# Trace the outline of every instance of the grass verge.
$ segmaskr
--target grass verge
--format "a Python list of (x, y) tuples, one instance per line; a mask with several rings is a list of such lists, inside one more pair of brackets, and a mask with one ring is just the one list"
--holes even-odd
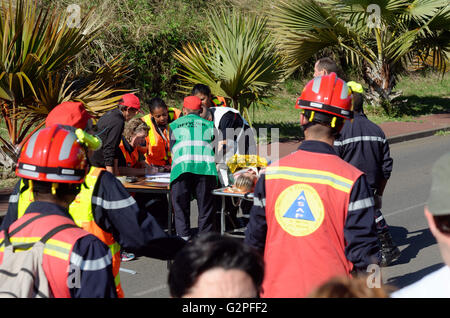
[[(430, 73), (426, 74), (418, 74), (400, 78), (399, 82), (396, 88), (404, 93), (396, 102), (397, 103), (396, 116), (388, 116), (381, 107), (377, 107), (365, 105), (365, 112), (369, 119), (378, 124), (389, 121), (402, 122), (420, 122), (419, 116), (445, 112), (450, 112), (450, 77), (448, 73), (444, 77), (435, 73)], [(308, 79), (302, 80), (296, 80), (290, 79), (285, 82), (280, 89), (270, 101), (271, 107), (261, 107), (250, 110), (250, 115), (252, 123), (255, 128), (268, 128), (279, 127), (279, 139), (296, 139), (302, 136), (302, 132), (299, 123), (299, 112), (295, 107), (295, 103)]]

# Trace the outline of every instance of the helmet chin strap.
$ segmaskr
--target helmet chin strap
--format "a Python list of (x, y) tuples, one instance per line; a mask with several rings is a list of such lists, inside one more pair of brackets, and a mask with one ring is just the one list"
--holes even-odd
[(56, 191), (59, 185), (58, 183), (53, 182), (51, 187), (51, 191), (52, 195), (56, 196)]
[(304, 131), (309, 128), (317, 124), (317, 122), (308, 122), (308, 123), (301, 125), (301, 126), (303, 130)]
[(301, 125), (303, 131), (317, 124), (320, 124), (325, 125), (331, 128), (332, 128), (334, 138), (338, 138), (340, 135), (340, 131), (342, 127), (342, 124), (338, 126), (337, 123), (341, 123), (338, 121), (336, 116), (330, 117), (328, 117), (328, 115), (323, 114), (319, 112), (303, 110), (302, 113), (308, 120), (309, 121), (305, 124)]

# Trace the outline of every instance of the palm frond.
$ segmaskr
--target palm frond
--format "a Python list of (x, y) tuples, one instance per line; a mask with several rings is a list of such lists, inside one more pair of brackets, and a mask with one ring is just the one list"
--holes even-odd
[(0, 91), (1, 111), (10, 140), (1, 140), (4, 149), (18, 151), (17, 147), (22, 144), (30, 133), (43, 125), (45, 117), (54, 106), (66, 100), (81, 100), (93, 114), (100, 113), (116, 104), (117, 96), (128, 90), (121, 89), (121, 85), (130, 71), (120, 58), (115, 58), (92, 74), (84, 75), (85, 80), (82, 85), (73, 85), (81, 75), (70, 72), (69, 67), (75, 59), (99, 33), (102, 25), (96, 25), (92, 18), (94, 8), (82, 17), (78, 26), (73, 26), (68, 23), (69, 16), (66, 11), (39, 5), (36, 0), (1, 1), (0, 8)]
[(193, 84), (201, 83), (209, 85), (213, 94), (224, 96), (232, 101), (233, 108), (245, 108), (261, 98), (270, 94), (271, 88), (278, 84), (283, 78), (285, 71), (282, 58), (278, 55), (274, 44), (271, 39), (266, 27), (267, 19), (254, 16), (244, 16), (235, 11), (229, 10), (223, 11), (212, 11), (208, 17), (212, 29), (209, 41), (206, 45), (187, 44), (182, 49), (177, 51), (174, 56), (180, 63), (179, 74), (182, 80), (179, 88), (188, 94)]
[[(276, 4), (269, 23), (278, 41), (279, 48), (286, 58), (292, 71), (300, 67), (313, 56), (325, 49), (337, 49), (342, 56), (354, 65), (358, 65), (364, 78), (369, 85), (369, 91), (389, 101), (398, 75), (413, 61), (422, 61), (444, 71), (449, 62), (450, 42), (450, 7), (447, 0), (294, 0), (290, 1), (278, 0)], [(370, 23), (372, 18), (376, 18), (374, 23)]]

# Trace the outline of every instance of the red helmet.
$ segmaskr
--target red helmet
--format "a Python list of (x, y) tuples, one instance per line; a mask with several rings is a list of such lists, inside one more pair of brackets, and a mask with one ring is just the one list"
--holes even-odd
[(338, 77), (333, 72), (328, 75), (317, 77), (307, 83), (301, 95), (297, 100), (296, 104), (296, 108), (315, 111), (325, 113), (346, 119), (350, 119), (353, 117), (352, 106), (352, 97), (346, 82)]
[(93, 117), (86, 111), (86, 109), (81, 102), (72, 102), (69, 101), (61, 103), (52, 109), (47, 116), (45, 123), (47, 127), (57, 124), (63, 125), (72, 126), (76, 128), (85, 129), (88, 123), (88, 120)]
[(88, 167), (86, 152), (82, 145), (78, 142), (75, 133), (65, 129), (59, 125), (54, 125), (38, 131), (31, 136), (22, 149), (18, 161), (16, 171), (17, 176), (29, 179), (41, 181), (61, 183), (83, 183)]

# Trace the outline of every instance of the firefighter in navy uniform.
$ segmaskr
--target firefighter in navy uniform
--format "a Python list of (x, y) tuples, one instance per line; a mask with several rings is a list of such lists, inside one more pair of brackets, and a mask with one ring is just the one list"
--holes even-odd
[(353, 82), (348, 82), (353, 92), (354, 117), (352, 122), (348, 121), (344, 124), (339, 136), (334, 143), (335, 150), (340, 157), (365, 173), (369, 184), (374, 193), (375, 207), (375, 217), (378, 237), (381, 245), (381, 251), (382, 259), (380, 265), (387, 266), (400, 257), (400, 250), (394, 243), (387, 224), (381, 212), (382, 204), (382, 196), (387, 182), (390, 177), (393, 165), (393, 160), (390, 155), (390, 149), (389, 144), (382, 129), (377, 125), (369, 120), (364, 113), (363, 108), (363, 90), (360, 84)]
[[(363, 89), (361, 84), (351, 81), (347, 83), (353, 91), (354, 118), (352, 122), (347, 121), (334, 144), (336, 151), (340, 157), (365, 173), (371, 188), (374, 192), (375, 208), (375, 217), (378, 235), (381, 248), (382, 259), (380, 265), (387, 266), (396, 260), (400, 255), (400, 251), (393, 241), (387, 224), (381, 212), (383, 192), (391, 173), (393, 161), (390, 155), (389, 145), (383, 132), (380, 127), (370, 121), (363, 113)], [(315, 64), (314, 71), (314, 77), (330, 74), (332, 72), (339, 74), (340, 69), (334, 61), (328, 57), (319, 59)]]
[[(36, 200), (27, 206), (23, 216), (18, 220), (7, 225), (3, 224), (3, 229), (8, 230), (13, 246), (19, 246), (24, 243), (35, 243), (52, 230), (57, 228), (62, 229), (50, 238), (45, 246), (42, 264), (52, 295), (57, 298), (94, 298), (117, 297), (116, 288), (112, 271), (112, 258), (108, 247), (95, 236), (77, 226), (68, 211), (69, 204), (73, 200), (80, 190), (80, 186), (84, 181), (88, 166), (86, 151), (75, 134), (59, 125), (52, 125), (33, 134), (22, 149), (16, 169), (16, 175), (32, 187), (32, 191)], [(79, 283), (75, 284), (68, 284), (74, 266), (80, 270)], [(3, 230), (0, 234), (0, 264), (3, 257)]]
[(351, 95), (345, 82), (337, 77), (334, 72), (329, 75), (317, 77), (307, 83), (295, 107), (301, 109), (300, 122), (304, 130), (305, 138), (297, 151), (269, 165), (257, 183), (254, 193), (255, 197), (244, 242), (263, 251), (266, 266), (262, 297), (306, 297), (309, 292), (330, 278), (337, 275), (350, 276), (356, 272), (364, 272), (370, 264), (378, 264), (381, 259), (374, 221), (374, 200), (365, 176), (362, 172), (338, 157), (332, 146), (336, 135), (342, 127), (344, 120), (351, 118)]
[[(91, 166), (79, 193), (69, 208), (69, 212), (77, 225), (100, 238), (110, 249), (113, 258), (112, 262), (113, 270), (118, 297), (124, 297), (123, 291), (121, 287), (119, 271), (121, 262), (121, 249), (140, 255), (164, 260), (173, 259), (176, 253), (184, 246), (185, 242), (177, 237), (169, 237), (160, 226), (152, 215), (141, 209), (134, 199), (115, 176), (102, 168)], [(27, 208), (34, 200), (29, 183), (22, 179), (16, 185), (10, 197), (8, 210), (1, 225), (2, 230), (24, 215)], [(86, 128), (87, 121), (79, 119), (87, 116), (84, 107), (78, 108), (73, 102), (59, 105), (47, 116), (46, 124), (58, 122), (70, 129), (77, 127), (81, 129)], [(61, 112), (61, 108), (66, 111)]]

